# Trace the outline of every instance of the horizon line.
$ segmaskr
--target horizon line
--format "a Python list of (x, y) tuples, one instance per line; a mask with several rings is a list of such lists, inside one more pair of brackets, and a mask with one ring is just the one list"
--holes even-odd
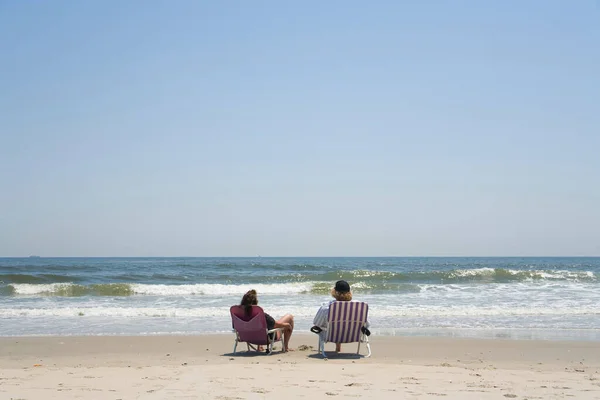
[(279, 258), (600, 258), (600, 255), (375, 255), (365, 255), (361, 256), (355, 255), (348, 255), (324, 256), (316, 255), (282, 256), (275, 255), (269, 256), (262, 256), (258, 255), (252, 256), (192, 256), (188, 255), (184, 256), (180, 255), (176, 256), (143, 256), (139, 255), (133, 256), (129, 255), (125, 256), (116, 255), (112, 256), (86, 256), (82, 255), (70, 256), (62, 256), (58, 255), (46, 256), (33, 255), (25, 256), (4, 256), (0, 255), (0, 259), (5, 258), (23, 258), (27, 259), (60, 258), (264, 258), (268, 259)]

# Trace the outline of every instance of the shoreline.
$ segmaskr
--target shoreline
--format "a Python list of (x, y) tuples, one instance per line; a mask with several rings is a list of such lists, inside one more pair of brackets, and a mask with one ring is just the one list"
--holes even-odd
[(282, 353), (277, 350), (271, 355), (253, 352), (247, 353), (243, 344), (239, 345), (237, 355), (232, 355), (234, 334), (214, 334), (187, 336), (106, 336), (2, 337), (0, 343), (0, 398), (37, 399), (97, 399), (272, 398), (284, 396), (291, 398), (335, 396), (375, 398), (404, 398), (408, 397), (435, 398), (443, 396), (449, 399), (558, 398), (573, 396), (578, 399), (600, 399), (600, 346), (592, 342), (414, 337), (388, 337), (371, 335), (372, 358), (356, 357), (356, 344), (343, 344), (343, 354), (334, 354), (332, 343), (325, 346), (329, 359), (323, 360), (316, 350), (318, 337), (309, 334), (293, 335), (291, 342), (294, 352)]
[[(507, 328), (485, 329), (463, 328), (385, 328), (383, 329), (371, 329), (374, 337), (413, 338), (435, 338), (458, 339), (487, 340), (528, 341), (577, 342), (596, 343), (600, 342), (600, 329), (556, 329), (530, 328), (526, 329), (520, 328)], [(126, 332), (122, 333), (56, 334), (52, 333), (48, 334), (4, 335), (0, 334), (0, 340), (6, 338), (43, 338), (64, 337), (68, 338), (87, 337), (168, 337), (209, 336), (232, 335), (231, 331), (191, 331), (187, 332), (166, 332), (134, 333)], [(307, 329), (299, 328), (294, 332), (294, 336), (315, 336)]]

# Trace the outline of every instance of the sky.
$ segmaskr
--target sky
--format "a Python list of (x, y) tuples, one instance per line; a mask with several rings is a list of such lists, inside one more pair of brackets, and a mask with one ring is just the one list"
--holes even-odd
[(0, 0), (0, 256), (459, 256), (600, 256), (600, 3), (591, 0), (421, 1), (189, 1), (130, 0), (33, 2)]

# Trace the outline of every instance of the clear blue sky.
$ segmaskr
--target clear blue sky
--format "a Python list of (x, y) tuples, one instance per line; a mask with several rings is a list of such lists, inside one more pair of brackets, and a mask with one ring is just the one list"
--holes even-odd
[(293, 2), (271, 1), (0, 1), (0, 256), (262, 256), (561, 255), (600, 255), (600, 6), (597, 1), (323, 1)]

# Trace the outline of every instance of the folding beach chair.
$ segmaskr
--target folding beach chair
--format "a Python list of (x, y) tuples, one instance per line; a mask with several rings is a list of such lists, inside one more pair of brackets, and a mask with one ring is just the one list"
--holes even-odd
[(328, 318), (328, 328), (319, 333), (319, 350), (325, 359), (327, 357), (324, 350), (325, 343), (329, 342), (336, 343), (351, 343), (358, 342), (357, 354), (360, 354), (360, 347), (361, 343), (365, 343), (369, 353), (364, 357), (371, 357), (371, 352), (368, 335), (370, 334), (366, 327), (368, 312), (368, 304), (363, 302), (346, 301), (337, 301), (330, 304)]
[(276, 328), (268, 331), (265, 315), (263, 309), (257, 305), (252, 306), (252, 313), (248, 316), (243, 307), (238, 305), (230, 308), (234, 333), (236, 335), (233, 352), (235, 355), (237, 346), (239, 342), (246, 342), (249, 352), (250, 349), (257, 350), (253, 345), (266, 345), (268, 354), (272, 353), (274, 343), (281, 341), (283, 352), (284, 328)]

